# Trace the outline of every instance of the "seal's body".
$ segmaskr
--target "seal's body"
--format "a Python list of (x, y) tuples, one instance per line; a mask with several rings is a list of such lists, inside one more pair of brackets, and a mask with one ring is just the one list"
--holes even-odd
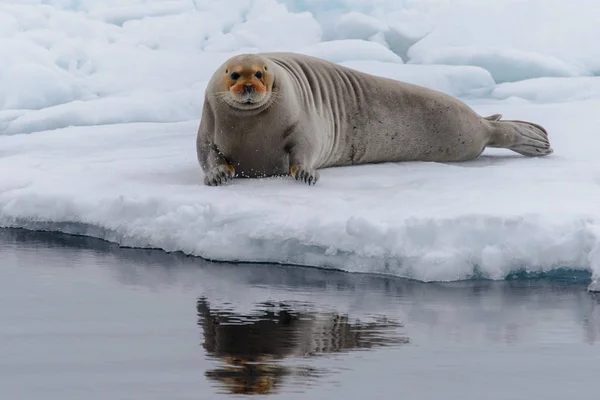
[(259, 177), (289, 174), (308, 183), (315, 183), (318, 178), (317, 168), (370, 163), (412, 161), (452, 162), (474, 159), (487, 147), (504, 147), (528, 156), (544, 156), (552, 153), (546, 131), (537, 124), (520, 121), (500, 121), (500, 114), (483, 118), (458, 99), (434, 90), (368, 74), (312, 57), (293, 53), (242, 54), (229, 59), (213, 76), (207, 87), (204, 108), (197, 139), (198, 159), (205, 173), (205, 184), (217, 185), (233, 177)]

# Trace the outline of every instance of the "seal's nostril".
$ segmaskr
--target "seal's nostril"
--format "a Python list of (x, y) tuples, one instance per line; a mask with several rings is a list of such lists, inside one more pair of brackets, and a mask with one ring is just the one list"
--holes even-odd
[(244, 92), (247, 93), (251, 93), (255, 90), (254, 89), (252, 85), (245, 85), (244, 88)]

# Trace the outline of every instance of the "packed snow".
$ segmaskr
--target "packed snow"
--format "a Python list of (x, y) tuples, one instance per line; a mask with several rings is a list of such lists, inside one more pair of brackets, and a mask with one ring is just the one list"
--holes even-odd
[[(482, 278), (501, 279), (516, 271), (549, 272), (560, 268), (590, 271), (596, 289), (600, 275), (600, 133), (600, 46), (600, 5), (592, 0), (578, 2), (577, 7), (560, 0), (499, 0), (492, 3), (473, 0), (378, 0), (340, 0), (328, 2), (309, 0), (28, 0), (18, 2), (0, 0), (0, 226), (52, 230), (99, 237), (128, 246), (160, 248), (225, 261), (271, 262), (337, 268), (347, 271), (386, 274), (428, 281)], [(306, 53), (370, 73), (426, 86), (461, 98), (483, 115), (502, 113), (504, 118), (535, 121), (547, 127), (555, 153), (543, 159), (531, 159), (503, 150), (488, 150), (476, 161), (455, 164), (425, 163), (377, 164), (322, 170), (320, 183), (311, 188), (287, 179), (237, 180), (225, 187), (206, 187), (195, 155), (195, 139), (207, 82), (217, 66), (235, 53), (279, 50)]]

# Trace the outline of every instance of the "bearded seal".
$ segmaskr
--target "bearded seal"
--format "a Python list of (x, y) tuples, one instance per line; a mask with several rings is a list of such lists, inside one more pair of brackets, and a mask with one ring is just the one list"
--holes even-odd
[(196, 142), (198, 160), (205, 175), (204, 184), (213, 186), (222, 184), (235, 177), (262, 177), (288, 175), (307, 184), (315, 184), (319, 177), (317, 170), (322, 168), (370, 163), (412, 161), (455, 162), (475, 159), (488, 147), (506, 148), (526, 156), (544, 156), (552, 153), (547, 131), (536, 123), (514, 120), (501, 120), (501, 114), (483, 117), (457, 98), (429, 88), (372, 75), (307, 55), (280, 52), (276, 53), (243, 54), (232, 57), (217, 69), (208, 83)]

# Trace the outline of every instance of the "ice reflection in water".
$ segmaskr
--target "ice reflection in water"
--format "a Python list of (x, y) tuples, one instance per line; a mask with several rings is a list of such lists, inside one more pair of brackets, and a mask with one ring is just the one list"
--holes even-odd
[(224, 309), (211, 308), (209, 301), (204, 297), (197, 300), (198, 323), (203, 329), (204, 340), (203, 347), (210, 356), (218, 360), (218, 366), (207, 371), (206, 375), (211, 381), (218, 382), (227, 392), (237, 394), (271, 394), (284, 384), (307, 385), (327, 372), (310, 367), (283, 365), (282, 360), (286, 358), (300, 360), (319, 355), (388, 346), (400, 345), (409, 343), (409, 339), (400, 333), (401, 323), (384, 317), (378, 317), (369, 322), (351, 321), (348, 315), (341, 315), (337, 313), (310, 310), (310, 304), (294, 303), (258, 303), (253, 314), (240, 314)]

